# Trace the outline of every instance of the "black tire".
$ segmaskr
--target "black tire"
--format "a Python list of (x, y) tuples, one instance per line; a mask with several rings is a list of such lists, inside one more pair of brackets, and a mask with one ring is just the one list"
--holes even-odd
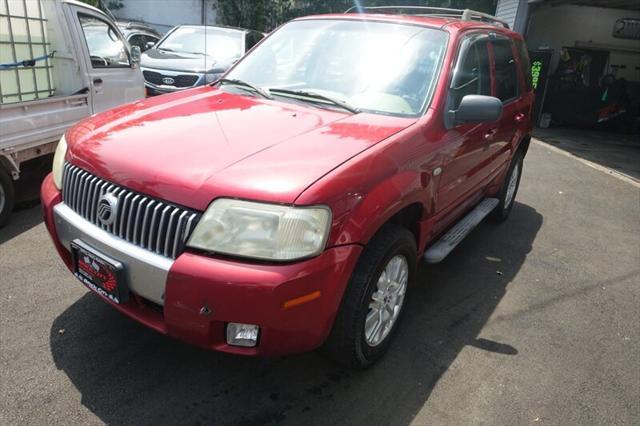
[[(406, 306), (407, 298), (410, 289), (415, 279), (417, 264), (416, 244), (414, 235), (406, 229), (396, 225), (388, 225), (384, 226), (365, 247), (358, 261), (347, 287), (331, 332), (322, 350), (329, 357), (339, 363), (352, 368), (366, 368), (382, 357), (387, 350), (396, 332)], [(377, 287), (378, 280), (389, 261), (398, 255), (403, 255), (407, 261), (408, 271), (408, 278), (404, 300), (397, 318), (386, 336), (376, 346), (370, 346), (365, 337), (365, 321), (372, 296)]]
[[(496, 222), (503, 222), (508, 218), (514, 205), (522, 174), (523, 168), (523, 162), (524, 156), (522, 152), (518, 151), (513, 158), (498, 195), (499, 203), (493, 211), (491, 215), (491, 219)], [(513, 195), (510, 200), (507, 200), (507, 194), (510, 180), (512, 175), (516, 170), (518, 174), (515, 189)]]
[(0, 228), (6, 225), (8, 221), (14, 205), (15, 200), (14, 196), (15, 196), (14, 190), (13, 183), (9, 175), (0, 167)]

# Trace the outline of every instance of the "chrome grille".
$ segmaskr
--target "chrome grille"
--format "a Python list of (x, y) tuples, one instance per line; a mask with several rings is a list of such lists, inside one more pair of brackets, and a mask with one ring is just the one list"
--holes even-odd
[[(64, 202), (73, 210), (88, 221), (122, 239), (166, 257), (175, 258), (180, 254), (188, 237), (193, 230), (199, 218), (199, 213), (158, 200), (132, 191), (97, 177), (82, 169), (67, 163), (64, 165), (62, 194)], [(109, 225), (102, 223), (97, 216), (97, 208), (99, 200), (106, 193), (112, 193), (118, 200), (115, 221)]]

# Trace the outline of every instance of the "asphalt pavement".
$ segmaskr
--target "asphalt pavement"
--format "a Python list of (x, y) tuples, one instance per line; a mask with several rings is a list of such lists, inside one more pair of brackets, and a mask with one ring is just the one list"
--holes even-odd
[(11, 224), (0, 232), (0, 424), (222, 424), (365, 425), (448, 424), (603, 424), (632, 425), (640, 420), (640, 187), (618, 179), (534, 142), (525, 161), (525, 171), (511, 218), (501, 226), (483, 222), (442, 264), (421, 267), (419, 285), (414, 287), (400, 331), (388, 355), (373, 368), (358, 373), (339, 368), (315, 353), (270, 359), (242, 358), (205, 351), (157, 334), (118, 313), (72, 278), (56, 254), (41, 219), (39, 206), (24, 205), (13, 215)]

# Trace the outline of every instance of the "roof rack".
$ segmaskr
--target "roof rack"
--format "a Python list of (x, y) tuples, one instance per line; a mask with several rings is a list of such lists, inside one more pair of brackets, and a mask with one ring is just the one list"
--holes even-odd
[(485, 13), (469, 9), (458, 9), (437, 7), (417, 6), (377, 6), (365, 7), (353, 6), (343, 13), (351, 13), (354, 11), (357, 13), (366, 13), (370, 11), (374, 13), (394, 13), (416, 16), (427, 16), (451, 18), (460, 19), (464, 21), (469, 21), (473, 20), (502, 26), (509, 29), (508, 23), (493, 16)]

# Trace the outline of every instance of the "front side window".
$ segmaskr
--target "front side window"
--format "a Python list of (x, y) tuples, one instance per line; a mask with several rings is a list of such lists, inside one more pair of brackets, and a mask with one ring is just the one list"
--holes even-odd
[(492, 42), (494, 51), (495, 61), (495, 69), (496, 87), (497, 91), (496, 96), (504, 102), (514, 99), (518, 96), (518, 81), (517, 64), (512, 49), (511, 42), (507, 39), (497, 39)]
[(130, 67), (129, 59), (125, 45), (115, 28), (109, 24), (92, 16), (79, 14), (79, 19), (86, 42), (93, 68)]
[(415, 116), (421, 114), (428, 102), (439, 75), (440, 65), (447, 45), (447, 34), (440, 30), (418, 26), (366, 21), (317, 19), (290, 22), (274, 33), (247, 56), (226, 76), (230, 79), (240, 79), (262, 88), (272, 90), (272, 95), (277, 96), (277, 89), (307, 91), (329, 96), (355, 107), (362, 111), (385, 114)]
[(179, 27), (172, 32), (157, 46), (160, 50), (199, 55), (206, 55), (218, 59), (229, 59), (241, 57), (243, 53), (244, 41), (244, 33), (238, 30), (213, 27)]
[(486, 36), (480, 39), (474, 37), (464, 40), (461, 52), (461, 56), (458, 61), (450, 90), (450, 110), (457, 110), (464, 96), (474, 94), (491, 96), (491, 84), (489, 60)]

